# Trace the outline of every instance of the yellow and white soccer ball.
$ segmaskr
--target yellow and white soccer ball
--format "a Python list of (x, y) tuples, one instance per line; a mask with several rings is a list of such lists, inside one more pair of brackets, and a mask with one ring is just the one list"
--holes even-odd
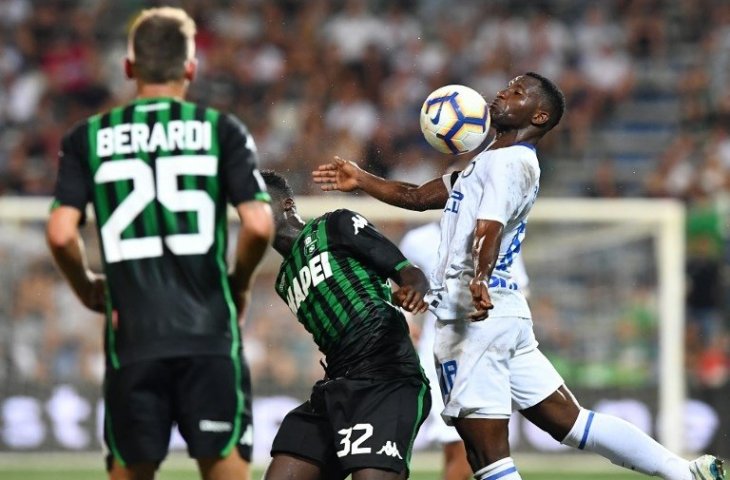
[(432, 92), (426, 99), (423, 104), (420, 115), (420, 126), (425, 138), (432, 147), (441, 152), (455, 155), (469, 152), (479, 147), (487, 136), (490, 125), (489, 107), (483, 97), (476, 91), (467, 86), (454, 84), (441, 87)]

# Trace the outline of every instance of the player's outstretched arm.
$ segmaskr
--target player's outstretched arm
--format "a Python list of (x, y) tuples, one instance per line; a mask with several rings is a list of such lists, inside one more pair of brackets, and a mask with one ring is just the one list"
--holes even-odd
[(359, 189), (379, 200), (392, 205), (409, 210), (422, 211), (433, 209), (443, 209), (448, 199), (449, 193), (441, 178), (437, 178), (419, 186), (414, 184), (383, 179), (362, 169), (354, 162), (345, 160), (335, 156), (333, 161), (319, 166), (312, 174), (313, 181), (319, 184), (322, 191), (333, 191), (337, 190), (347, 192)]
[(105, 279), (103, 275), (92, 272), (89, 268), (83, 242), (78, 230), (78, 225), (82, 215), (75, 207), (61, 206), (54, 209), (51, 214), (46, 229), (46, 237), (49, 248), (57, 265), (77, 296), (86, 307), (97, 312), (105, 312)]

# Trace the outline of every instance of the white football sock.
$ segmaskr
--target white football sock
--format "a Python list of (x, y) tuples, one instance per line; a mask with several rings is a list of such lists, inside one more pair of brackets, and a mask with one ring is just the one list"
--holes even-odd
[(578, 417), (570, 432), (561, 443), (576, 448), (596, 453), (608, 459), (613, 463), (619, 466), (653, 476), (658, 476), (666, 480), (693, 480), (689, 467), (689, 462), (671, 452), (633, 425), (617, 417), (598, 413), (582, 408)]
[(497, 461), (475, 472), (474, 477), (477, 480), (521, 480), (521, 477), (511, 457), (507, 457)]

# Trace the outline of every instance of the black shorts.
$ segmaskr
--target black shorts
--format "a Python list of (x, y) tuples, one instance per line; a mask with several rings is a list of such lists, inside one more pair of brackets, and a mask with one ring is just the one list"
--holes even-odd
[(194, 458), (225, 457), (236, 447), (245, 460), (250, 461), (252, 448), (251, 388), (249, 371), (245, 359), (223, 356), (196, 356), (180, 358), (170, 358), (136, 362), (116, 370), (107, 368), (104, 385), (105, 415), (104, 436), (109, 452), (108, 465), (112, 457), (122, 464), (132, 464), (144, 462), (160, 463), (167, 454), (172, 428), (176, 423), (187, 444), (189, 455)]
[(418, 430), (430, 411), (431, 401), (428, 384), (425, 379), (410, 378), (383, 380), (367, 379), (363, 380), (341, 379), (319, 382), (314, 386), (310, 399), (287, 414), (273, 442), (271, 452), (272, 456), (278, 453), (289, 454), (310, 460), (320, 465), (323, 471), (322, 478), (332, 479), (344, 478), (353, 471), (365, 468), (375, 468), (400, 472), (408, 467), (414, 439)]

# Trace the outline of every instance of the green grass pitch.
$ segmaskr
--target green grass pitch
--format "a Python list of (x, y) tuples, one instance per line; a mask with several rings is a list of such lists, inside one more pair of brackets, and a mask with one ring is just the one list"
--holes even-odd
[[(103, 480), (107, 478), (103, 470), (102, 453), (64, 454), (59, 453), (41, 454), (37, 453), (21, 454), (0, 453), (0, 480)], [(643, 476), (612, 465), (605, 460), (593, 455), (553, 455), (523, 456), (518, 454), (514, 457), (524, 480), (640, 480)], [(174, 452), (163, 464), (157, 476), (157, 480), (199, 480), (194, 463), (183, 454)], [(440, 480), (439, 466), (442, 459), (437, 452), (416, 452), (412, 462), (412, 480)], [(253, 470), (252, 480), (262, 479), (263, 466), (258, 465)]]
[[(96, 480), (106, 478), (102, 471), (66, 469), (59, 471), (31, 469), (33, 470), (0, 470), (0, 477), (4, 480)], [(580, 480), (584, 479), (597, 480), (637, 480), (644, 477), (629, 472), (616, 474), (588, 472), (538, 472), (526, 471), (521, 473), (525, 480)], [(200, 478), (194, 470), (163, 470), (158, 475), (158, 480), (196, 480)], [(439, 474), (435, 471), (414, 471), (411, 476), (411, 480), (439, 480)], [(254, 471), (253, 479), (261, 479), (261, 471)]]

